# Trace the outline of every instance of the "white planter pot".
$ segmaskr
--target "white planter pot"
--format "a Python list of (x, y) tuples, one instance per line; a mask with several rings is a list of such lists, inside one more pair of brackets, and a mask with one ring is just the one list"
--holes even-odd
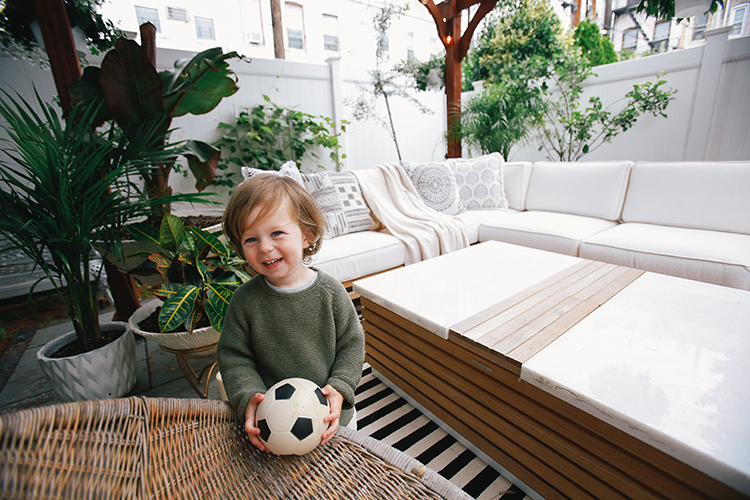
[(191, 332), (181, 332), (165, 333), (144, 331), (139, 328), (138, 323), (142, 321), (151, 315), (155, 309), (162, 305), (162, 301), (154, 300), (144, 305), (134, 312), (129, 321), (130, 328), (136, 333), (155, 342), (161, 346), (174, 350), (190, 350), (201, 349), (215, 344), (219, 341), (220, 334), (212, 327), (199, 328)]
[(135, 340), (132, 332), (125, 322), (113, 322), (100, 325), (103, 331), (119, 330), (123, 332), (118, 339), (103, 347), (75, 356), (60, 358), (49, 358), (54, 352), (75, 339), (75, 332), (68, 333), (46, 344), (37, 353), (37, 358), (45, 375), (50, 379), (55, 393), (63, 402), (116, 398), (124, 396), (135, 386), (137, 378), (137, 368), (135, 352)]

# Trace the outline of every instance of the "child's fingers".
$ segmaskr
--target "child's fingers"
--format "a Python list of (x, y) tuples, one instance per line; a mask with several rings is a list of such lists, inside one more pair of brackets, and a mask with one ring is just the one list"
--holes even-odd
[(268, 451), (262, 440), (258, 437), (261, 431), (256, 426), (256, 413), (258, 404), (264, 399), (265, 395), (257, 392), (251, 399), (246, 406), (245, 415), (245, 425), (244, 427), (247, 435), (251, 443), (256, 447), (262, 451)]
[(332, 421), (328, 428), (321, 436), (321, 445), (324, 445), (334, 436), (339, 425), (340, 420), (337, 418)]
[(321, 390), (325, 396), (326, 395), (329, 401), (330, 409), (330, 413), (324, 418), (324, 422), (331, 422), (336, 419), (340, 418), (342, 405), (344, 400), (343, 396), (335, 389), (331, 385), (327, 385)]

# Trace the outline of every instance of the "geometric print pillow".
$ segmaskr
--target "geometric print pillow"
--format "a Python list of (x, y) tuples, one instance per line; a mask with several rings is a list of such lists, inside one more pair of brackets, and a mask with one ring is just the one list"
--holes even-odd
[(351, 172), (330, 172), (301, 174), (304, 186), (317, 202), (323, 214), (325, 221), (324, 238), (329, 239), (345, 234), (370, 230), (373, 226), (374, 222), (360, 189), (357, 179)]
[(460, 198), (456, 180), (452, 170), (448, 164), (433, 162), (421, 164), (412, 162), (402, 161), (401, 164), (425, 204), (436, 211), (449, 215), (457, 215), (462, 213), (466, 210)]
[(464, 206), (468, 209), (490, 209), (495, 208), (508, 209), (508, 202), (504, 191), (503, 166), (503, 157), (498, 153), (493, 153), (472, 159), (451, 159), (452, 166), (456, 181), (460, 199)]

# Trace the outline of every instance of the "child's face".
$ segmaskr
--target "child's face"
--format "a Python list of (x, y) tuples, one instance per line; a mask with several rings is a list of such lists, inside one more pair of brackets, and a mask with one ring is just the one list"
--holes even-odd
[(253, 207), (246, 222), (241, 237), (242, 246), (246, 260), (255, 271), (265, 276), (272, 285), (282, 288), (293, 288), (302, 285), (307, 282), (305, 278), (309, 269), (303, 264), (303, 249), (310, 245), (307, 235), (303, 233), (297, 222), (293, 220), (290, 213), (288, 200), (283, 200), (275, 210), (268, 212), (262, 220), (257, 220), (259, 214), (265, 207), (261, 205)]

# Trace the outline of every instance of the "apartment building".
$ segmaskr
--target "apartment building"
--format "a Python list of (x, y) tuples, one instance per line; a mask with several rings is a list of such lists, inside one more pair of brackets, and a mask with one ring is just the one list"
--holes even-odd
[(650, 51), (662, 52), (686, 48), (704, 43), (705, 38), (704, 33), (707, 29), (729, 26), (733, 27), (730, 37), (746, 36), (750, 34), (748, 23), (750, 15), (750, 0), (724, 0), (724, 6), (712, 14), (701, 14), (685, 19), (659, 19), (636, 11), (641, 0), (578, 0), (576, 7), (576, 26), (578, 21), (587, 18), (596, 22), (604, 33), (608, 34), (617, 52), (631, 50), (636, 53), (642, 53)]
[[(102, 6), (101, 12), (131, 36), (136, 38), (139, 24), (149, 21), (157, 27), (157, 46), (163, 48), (197, 51), (216, 46), (235, 51), (252, 58), (274, 58), (271, 0), (113, 0)], [(285, 55), (288, 61), (321, 64), (331, 57), (341, 57), (343, 66), (369, 68), (374, 66), (376, 34), (372, 18), (385, 3), (378, 0), (280, 0)], [(426, 8), (417, 0), (408, 0), (406, 13), (392, 22), (386, 49), (386, 59), (392, 64), (413, 55), (422, 60), (442, 50), (435, 26)]]

